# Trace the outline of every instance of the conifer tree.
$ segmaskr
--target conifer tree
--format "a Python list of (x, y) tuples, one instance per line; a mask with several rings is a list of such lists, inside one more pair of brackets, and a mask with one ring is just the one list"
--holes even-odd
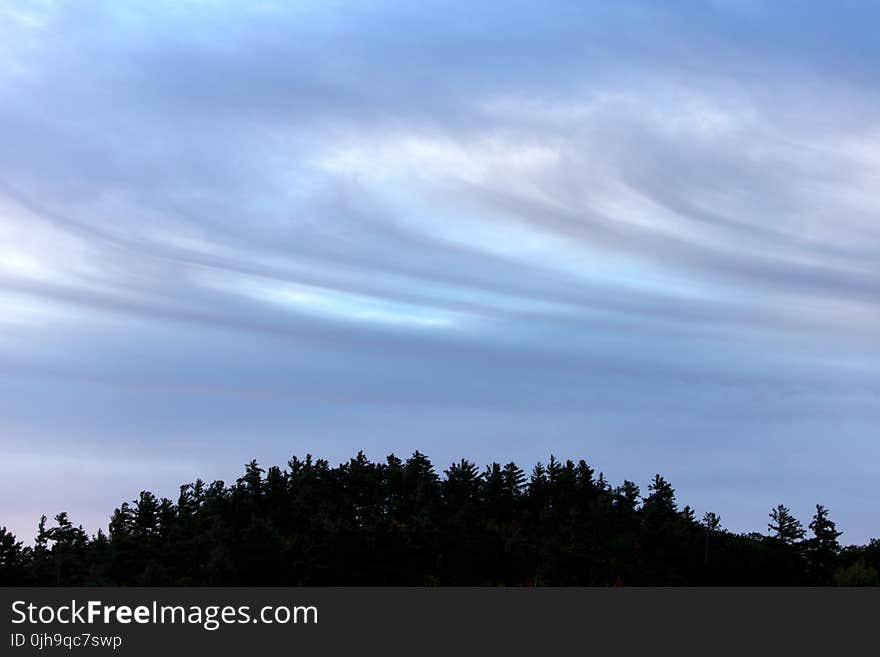
[(16, 537), (4, 527), (0, 527), (0, 586), (10, 586), (23, 584), (24, 579), (25, 559), (25, 555), (22, 542), (16, 540)]
[(675, 514), (677, 510), (674, 490), (670, 483), (657, 473), (649, 486), (649, 495), (643, 499), (643, 508), (647, 516), (648, 515), (671, 516)]
[(768, 526), (772, 536), (781, 542), (785, 545), (790, 546), (803, 539), (805, 532), (801, 523), (791, 514), (789, 509), (781, 504), (771, 510), (769, 516), (771, 520)]
[(837, 531), (835, 523), (830, 519), (828, 510), (822, 505), (817, 504), (815, 513), (809, 525), (809, 529), (813, 532), (813, 537), (807, 541), (806, 554), (815, 583), (825, 585), (831, 583), (837, 557), (840, 551), (840, 546), (838, 539), (842, 532)]
[(720, 524), (720, 516), (713, 512), (707, 512), (703, 515), (702, 524), (705, 529), (705, 540), (704, 563), (708, 564), (710, 556), (710, 541), (712, 534), (718, 531)]

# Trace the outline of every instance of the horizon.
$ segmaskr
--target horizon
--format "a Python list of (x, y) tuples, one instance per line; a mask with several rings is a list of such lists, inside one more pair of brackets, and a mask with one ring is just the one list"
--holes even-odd
[[(543, 468), (544, 475), (552, 457), (557, 465), (566, 466), (570, 464), (578, 465), (581, 460), (592, 469), (592, 465), (581, 459), (556, 459), (556, 455), (551, 454), (550, 458), (531, 464), (498, 461), (482, 464), (465, 459), (457, 459), (448, 464), (435, 464), (428, 454), (417, 451), (409, 455), (389, 454), (382, 458), (374, 459), (361, 451), (347, 459), (334, 462), (315, 454), (294, 454), (291, 459), (297, 458), (302, 462), (311, 457), (315, 463), (324, 460), (332, 470), (348, 465), (362, 454), (370, 463), (387, 465), (387, 459), (397, 458), (404, 461), (417, 455), (427, 458), (440, 482), (447, 480), (448, 468), (459, 466), (463, 461), (476, 467), (479, 480), (485, 480), (492, 466), (515, 465), (521, 469), (525, 478), (522, 488), (524, 495), (528, 491), (535, 468)], [(154, 495), (157, 502), (168, 501), (176, 506), (179, 501), (177, 496), (200, 480), (206, 487), (220, 482), (228, 492), (240, 485), (248, 467), (255, 463), (262, 471), (262, 480), (264, 484), (268, 481), (266, 474), (270, 468), (277, 467), (286, 477), (290, 472), (290, 462), (279, 464), (260, 463), (253, 460), (244, 464), (244, 469), (227, 478), (209, 479), (198, 477), (183, 483), (173, 492), (146, 489), (119, 501), (107, 513), (103, 524), (99, 524), (91, 531), (65, 511), (72, 526), (81, 528), (90, 539), (96, 539), (101, 532), (106, 537), (114, 515), (126, 504), (131, 508), (136, 508), (139, 494), (146, 493)], [(673, 488), (677, 510), (683, 513), (690, 509), (695, 521), (702, 525), (706, 522), (705, 515), (710, 513), (719, 524), (712, 530), (742, 535), (758, 534), (769, 537), (773, 535), (769, 523), (754, 529), (738, 530), (725, 526), (723, 517), (709, 509), (700, 512), (688, 501), (680, 498), (673, 482), (668, 481), (661, 473), (655, 473)], [(639, 492), (639, 499), (635, 506), (641, 511), (651, 492), (650, 487), (653, 476), (644, 482), (636, 481), (628, 478), (610, 482), (602, 469), (595, 469), (594, 474), (597, 483), (605, 482), (609, 494), (620, 494), (624, 484), (635, 484)], [(24, 534), (14, 536), (25, 546), (33, 547), (40, 523), (44, 518), (47, 526), (52, 526), (58, 514), (43, 514), (34, 525), (33, 536)], [(795, 513), (790, 514), (803, 528), (807, 527), (820, 507), (827, 509), (824, 505), (817, 503), (802, 516)], [(841, 547), (859, 547), (880, 539), (872, 537), (862, 543), (842, 541)], [(779, 505), (775, 505), (767, 515), (769, 520)], [(846, 533), (843, 528), (839, 528), (842, 538)], [(1, 525), (1, 529), (12, 529)]]
[(196, 479), (233, 481), (248, 460), (275, 466), (308, 452), (337, 464), (362, 449), (373, 461), (422, 451), (441, 473), (453, 460), (515, 462), (528, 471), (538, 460), (583, 458), (614, 485), (633, 478), (643, 491), (655, 472), (669, 479), (681, 504), (718, 513), (726, 530), (765, 533), (768, 511), (783, 503), (805, 522), (818, 502), (828, 507), (847, 545), (880, 536), (880, 512), (872, 494), (880, 471), (880, 198), (880, 86), (874, 5), (721, 0), (657, 5), (653, 3), (364, 3), (60, 3), (0, 1), (0, 500), (0, 523), (30, 543), (40, 516), (67, 511), (73, 523), (97, 532), (115, 506), (145, 490), (175, 499), (178, 486)]

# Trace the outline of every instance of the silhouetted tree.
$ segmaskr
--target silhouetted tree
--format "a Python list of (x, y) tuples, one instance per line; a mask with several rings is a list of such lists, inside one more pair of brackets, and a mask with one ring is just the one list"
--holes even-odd
[(705, 552), (704, 561), (707, 565), (709, 563), (710, 547), (710, 540), (713, 533), (717, 532), (720, 527), (720, 516), (719, 516), (713, 512), (706, 512), (702, 519), (702, 523), (705, 528), (706, 535), (705, 538)]
[(81, 526), (74, 528), (66, 512), (61, 512), (55, 516), (56, 525), (45, 532), (45, 538), (52, 543), (50, 552), (55, 571), (55, 579), (54, 584), (82, 585), (84, 583), (86, 551), (88, 542), (88, 538)]
[(812, 575), (816, 584), (827, 585), (832, 583), (836, 560), (840, 550), (838, 539), (842, 532), (837, 531), (835, 523), (829, 518), (829, 512), (823, 505), (817, 504), (815, 513), (809, 525), (809, 529), (813, 532), (813, 537), (807, 541), (806, 554)]
[(805, 532), (802, 525), (790, 512), (788, 508), (781, 504), (771, 510), (770, 515), (771, 521), (768, 526), (772, 536), (782, 543), (789, 546), (804, 538)]
[(8, 586), (23, 582), (25, 573), (25, 564), (26, 554), (23, 549), (22, 543), (16, 540), (16, 537), (12, 533), (7, 531), (6, 526), (0, 529), (0, 586)]

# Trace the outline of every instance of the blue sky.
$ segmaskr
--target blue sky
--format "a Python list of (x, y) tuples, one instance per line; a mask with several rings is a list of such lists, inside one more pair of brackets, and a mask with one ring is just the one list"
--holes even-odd
[(850, 543), (880, 535), (875, 487), (880, 473), (880, 196), (880, 54), (873, 3), (695, 2), (643, 3), (22, 2), (0, 2), (0, 521), (30, 539), (39, 515), (64, 510), (94, 531), (116, 504), (146, 488), (174, 497), (178, 485), (196, 477), (234, 479), (251, 457), (272, 465), (308, 451), (337, 462), (362, 449), (373, 459), (422, 450), (441, 468), (464, 455), (478, 462), (584, 457), (614, 483), (663, 473), (698, 512), (714, 509), (733, 530), (764, 530), (769, 507), (785, 502), (806, 522), (816, 502), (828, 505)]

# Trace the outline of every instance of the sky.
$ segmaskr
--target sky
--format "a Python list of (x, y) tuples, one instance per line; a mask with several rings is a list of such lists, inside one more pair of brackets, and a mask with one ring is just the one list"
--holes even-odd
[(724, 528), (765, 532), (769, 508), (783, 502), (806, 524), (817, 502), (829, 507), (846, 544), (880, 536), (876, 486), (880, 472), (880, 77), (877, 3), (839, 2), (271, 2), (68, 2), (0, 0), (0, 524), (31, 541), (39, 516), (65, 510), (90, 532), (105, 524), (114, 507), (145, 489), (176, 499), (178, 485), (200, 478), (233, 481), (252, 457), (269, 466), (307, 452), (339, 463), (362, 449), (374, 460), (421, 450), (442, 470), (454, 460), (517, 462), (527, 469), (549, 457), (585, 459), (614, 484), (666, 475), (683, 504), (720, 514)]

